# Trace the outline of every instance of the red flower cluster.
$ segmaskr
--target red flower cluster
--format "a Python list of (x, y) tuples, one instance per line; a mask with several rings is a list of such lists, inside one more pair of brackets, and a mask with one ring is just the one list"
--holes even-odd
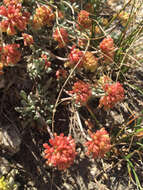
[(69, 57), (69, 61), (71, 66), (75, 66), (77, 63), (79, 68), (80, 67), (81, 67), (84, 61), (84, 53), (78, 49), (75, 48), (75, 46), (73, 46), (70, 53), (68, 57)]
[(18, 44), (9, 44), (2, 47), (0, 47), (1, 61), (2, 64), (6, 66), (10, 65), (14, 65), (15, 64), (19, 61), (20, 61), (21, 55), (20, 51), (17, 49), (21, 46)]
[(50, 26), (52, 25), (54, 20), (55, 20), (55, 14), (54, 14), (52, 9), (48, 6), (40, 6), (42, 7), (38, 7), (36, 10), (36, 12), (33, 19), (33, 25), (34, 29), (39, 29), (44, 26), (46, 25)]
[(81, 10), (78, 15), (78, 21), (77, 28), (81, 30), (84, 29), (89, 29), (90, 28), (92, 23), (90, 18), (89, 17), (89, 12), (85, 11), (86, 10)]
[(55, 134), (53, 139), (50, 139), (49, 141), (51, 145), (50, 147), (48, 144), (43, 144), (43, 147), (47, 150), (43, 151), (45, 152), (45, 154), (44, 158), (47, 159), (47, 164), (50, 165), (57, 167), (60, 170), (64, 170), (68, 168), (73, 164), (76, 154), (76, 152), (75, 147), (76, 147), (74, 139), (73, 140), (71, 136), (67, 137), (63, 135), (65, 134), (60, 134), (60, 136), (58, 136)]
[(17, 29), (21, 31), (25, 30), (29, 20), (30, 14), (27, 12), (23, 12), (21, 11), (22, 7), (22, 5), (20, 4), (10, 4), (6, 7), (4, 6), (0, 6), (0, 15), (4, 16), (4, 18), (0, 23), (0, 27), (2, 32), (6, 32), (8, 35), (12, 35), (16, 34), (16, 29)]
[(88, 149), (86, 154), (89, 156), (91, 154), (93, 158), (100, 158), (104, 157), (104, 156), (110, 149), (111, 148), (110, 139), (108, 132), (103, 128), (99, 130), (98, 129), (96, 133), (91, 133), (93, 132), (89, 131), (89, 134), (92, 140), (86, 142), (85, 145)]
[(53, 36), (54, 40), (58, 42), (58, 46), (61, 48), (65, 46), (66, 46), (66, 45), (68, 41), (68, 34), (66, 30), (67, 29), (61, 28), (56, 28), (56, 29), (53, 34)]
[(84, 56), (84, 59), (83, 66), (85, 70), (91, 70), (89, 71), (93, 72), (97, 69), (98, 61), (98, 60), (91, 52), (87, 51)]
[(19, 3), (22, 3), (22, 0), (3, 0), (3, 3), (7, 6), (11, 4), (11, 5), (15, 5)]
[(76, 103), (81, 105), (85, 105), (91, 96), (92, 94), (92, 92), (89, 84), (82, 81), (79, 81), (73, 84), (75, 85), (72, 87), (72, 91), (69, 91), (70, 94), (74, 94), (75, 95)]
[(104, 90), (106, 93), (106, 95), (102, 97), (101, 97), (99, 105), (99, 107), (105, 106), (104, 107), (105, 110), (108, 109), (112, 108), (116, 103), (124, 99), (124, 90), (122, 86), (119, 82), (114, 83), (116, 84), (105, 84), (103, 88), (104, 88)]
[(113, 60), (114, 58), (114, 49), (115, 51), (114, 43), (113, 39), (110, 37), (108, 37), (104, 39), (103, 40), (100, 44), (100, 48), (101, 50), (104, 54), (104, 60), (108, 62)]
[(24, 41), (24, 46), (29, 46), (33, 44), (34, 43), (33, 38), (34, 37), (30, 35), (25, 33), (22, 33), (22, 34)]

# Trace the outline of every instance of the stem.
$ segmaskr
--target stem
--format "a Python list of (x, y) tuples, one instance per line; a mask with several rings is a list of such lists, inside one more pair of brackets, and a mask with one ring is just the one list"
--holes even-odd
[(53, 139), (53, 134), (50, 128), (47, 124), (45, 120), (40, 114), (39, 111), (37, 114), (39, 115), (39, 119), (43, 125), (44, 127), (45, 125), (48, 133), (49, 133), (51, 139), (52, 137)]
[(102, 128), (102, 126), (98, 120), (97, 119), (95, 115), (92, 111), (90, 107), (88, 107), (90, 106), (86, 104), (86, 107), (89, 112), (95, 121), (97, 126), (100, 128)]
[(82, 134), (86, 139), (91, 140), (85, 133), (80, 119), (78, 111), (76, 111), (76, 114), (75, 112), (77, 119), (78, 123)]

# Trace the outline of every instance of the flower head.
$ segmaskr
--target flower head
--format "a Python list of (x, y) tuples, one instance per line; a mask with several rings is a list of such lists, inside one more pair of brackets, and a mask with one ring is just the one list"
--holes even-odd
[(114, 43), (113, 39), (110, 37), (108, 37), (104, 39), (103, 40), (100, 44), (100, 48), (101, 50), (104, 54), (104, 60), (107, 62), (112, 61), (114, 58), (114, 49), (115, 51)]
[(22, 33), (22, 35), (24, 39), (24, 46), (29, 46), (33, 44), (34, 43), (33, 38), (34, 37), (30, 35), (25, 33)]
[(34, 29), (40, 29), (42, 27), (46, 25), (50, 26), (52, 25), (54, 20), (55, 20), (55, 15), (52, 9), (48, 6), (41, 6), (37, 8), (33, 19), (33, 25)]
[(11, 5), (15, 5), (19, 3), (22, 3), (22, 0), (3, 0), (3, 3), (7, 6), (11, 4)]
[(20, 51), (17, 49), (21, 46), (18, 44), (10, 44), (6, 45), (0, 48), (2, 49), (0, 50), (1, 56), (1, 63), (6, 66), (10, 65), (14, 65), (15, 64), (19, 61), (20, 61), (21, 55)]
[(6, 32), (9, 35), (15, 35), (17, 33), (16, 30), (17, 28), (20, 32), (21, 31), (25, 30), (29, 20), (30, 14), (27, 12), (22, 11), (22, 5), (20, 4), (10, 4), (6, 7), (7, 6), (0, 6), (0, 15), (4, 16), (3, 20), (0, 23), (0, 27), (2, 32)]
[(91, 24), (91, 19), (89, 17), (89, 12), (85, 11), (86, 10), (81, 10), (78, 15), (78, 20), (77, 18), (78, 22), (77, 27), (79, 30), (85, 29), (89, 29), (90, 28), (92, 23)]
[(106, 94), (104, 94), (106, 95), (100, 98), (99, 107), (105, 106), (104, 107), (105, 110), (114, 107), (115, 104), (123, 100), (124, 98), (124, 89), (120, 83), (119, 82), (115, 82), (117, 83), (111, 84), (106, 83), (103, 88)]
[(50, 67), (51, 65), (51, 63), (48, 59), (47, 55), (46, 54), (42, 54), (41, 56), (42, 60), (44, 60), (45, 67), (46, 69)]
[(118, 16), (118, 17), (121, 21), (121, 23), (124, 27), (126, 25), (129, 18), (129, 14), (127, 12), (123, 11), (121, 11)]
[(91, 138), (91, 140), (87, 141), (85, 144), (86, 147), (87, 145), (87, 153), (85, 154), (89, 155), (87, 156), (92, 155), (93, 158), (100, 158), (104, 157), (104, 156), (110, 149), (111, 148), (110, 139), (108, 132), (103, 128), (99, 130), (98, 129), (96, 133), (91, 133), (93, 132), (89, 131), (89, 134)]
[(75, 85), (72, 87), (72, 91), (69, 91), (70, 94), (74, 94), (75, 98), (77, 104), (84, 105), (85, 105), (91, 96), (92, 94), (92, 92), (89, 84), (82, 81), (79, 81), (73, 84)]
[(76, 147), (74, 139), (73, 140), (71, 136), (67, 137), (63, 135), (65, 134), (60, 134), (58, 137), (57, 134), (54, 134), (54, 138), (49, 140), (49, 143), (52, 145), (50, 146), (47, 144), (43, 144), (43, 145), (45, 149), (45, 154), (44, 158), (47, 159), (47, 164), (58, 168), (58, 170), (64, 170), (70, 167), (73, 163), (76, 155), (76, 151), (75, 149)]
[(54, 40), (58, 42), (58, 46), (62, 48), (62, 47), (66, 46), (66, 45), (68, 41), (68, 34), (66, 30), (67, 29), (61, 28), (56, 28), (56, 29), (53, 34), (53, 36)]
[(73, 46), (70, 53), (68, 57), (69, 57), (69, 61), (71, 66), (75, 66), (77, 63), (79, 68), (80, 67), (81, 67), (83, 63), (84, 59), (84, 53), (78, 49), (76, 48), (74, 47), (76, 46)]
[(91, 70), (89, 71), (94, 72), (96, 70), (98, 62), (98, 60), (91, 52), (87, 51), (85, 54), (84, 63), (83, 61), (83, 66), (85, 69), (86, 70)]

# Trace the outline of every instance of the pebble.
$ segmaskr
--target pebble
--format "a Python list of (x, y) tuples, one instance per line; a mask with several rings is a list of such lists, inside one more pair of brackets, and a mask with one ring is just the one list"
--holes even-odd
[(114, 120), (114, 124), (122, 124), (124, 121), (123, 115), (121, 114), (116, 113), (118, 112), (112, 111), (110, 113)]
[(3, 157), (0, 157), (0, 177), (2, 175), (6, 175), (10, 170), (9, 162)]
[(8, 125), (10, 126), (4, 126), (0, 127), (0, 146), (3, 150), (8, 151), (6, 152), (10, 154), (8, 155), (12, 155), (11, 156), (18, 152), (20, 149), (21, 139), (16, 129), (17, 128), (12, 127), (14, 126)]

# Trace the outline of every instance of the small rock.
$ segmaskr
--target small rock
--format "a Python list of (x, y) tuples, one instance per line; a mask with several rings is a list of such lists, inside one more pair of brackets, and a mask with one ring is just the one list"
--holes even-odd
[(20, 150), (21, 139), (20, 136), (17, 131), (13, 126), (2, 126), (4, 127), (0, 128), (0, 146), (3, 150), (7, 151), (10, 155), (12, 155), (16, 153)]
[(8, 172), (9, 174), (10, 168), (9, 163), (4, 157), (0, 157), (0, 177), (2, 174), (2, 176), (7, 174)]
[(71, 186), (69, 184), (65, 183), (62, 185), (68, 190), (68, 189), (71, 190)]
[(34, 185), (35, 185), (33, 181), (29, 181), (27, 184), (29, 185), (27, 186), (34, 187)]
[(95, 189), (96, 185), (94, 182), (90, 182), (88, 185), (88, 190), (97, 190), (97, 189), (96, 187)]
[(123, 115), (121, 114), (116, 113), (118, 112), (112, 111), (110, 113), (114, 120), (114, 124), (116, 125), (117, 124), (122, 124), (124, 121)]
[(95, 176), (96, 175), (98, 170), (97, 171), (97, 167), (93, 167), (90, 172), (92, 176)]
[(128, 114), (128, 108), (127, 110), (128, 106), (128, 103), (126, 102), (122, 103), (121, 101), (120, 106), (126, 114), (127, 112)]

